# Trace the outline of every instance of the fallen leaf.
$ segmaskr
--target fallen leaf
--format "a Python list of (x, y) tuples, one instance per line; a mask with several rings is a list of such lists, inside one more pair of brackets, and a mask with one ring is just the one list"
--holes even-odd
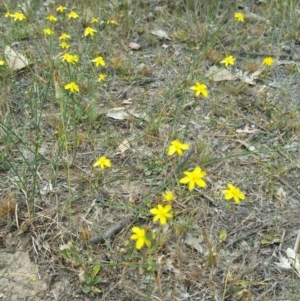
[(286, 199), (287, 195), (287, 192), (281, 187), (280, 187), (276, 190), (275, 194), (282, 199)]
[(288, 248), (286, 252), (288, 258), (292, 267), (296, 270), (297, 275), (300, 277), (300, 267), (299, 256), (297, 256), (294, 250), (290, 248)]
[(253, 299), (250, 291), (246, 289), (242, 289), (242, 290), (234, 294), (234, 296), (237, 301), (244, 300), (249, 300)]
[(281, 268), (287, 269), (291, 269), (291, 267), (288, 259), (282, 256), (279, 257), (279, 262), (275, 262), (276, 265)]
[(112, 109), (107, 112), (106, 117), (111, 118), (117, 120), (124, 120), (130, 117), (130, 114), (127, 112), (125, 108), (121, 107), (117, 107)]
[(221, 68), (221, 69), (215, 66), (212, 66), (208, 71), (206, 75), (209, 78), (214, 81), (234, 80), (236, 79), (235, 75), (231, 73), (228, 69)]
[(236, 132), (239, 133), (255, 133), (261, 130), (257, 129), (252, 129), (248, 126), (250, 125), (247, 125), (243, 128), (245, 129), (237, 129)]
[(172, 271), (175, 275), (180, 276), (181, 276), (181, 274), (180, 270), (173, 265), (173, 260), (171, 258), (167, 258), (165, 261), (165, 263), (163, 267), (162, 268), (167, 271)]
[(198, 237), (198, 238), (191, 236), (193, 235), (188, 235), (184, 242), (186, 244), (197, 251), (197, 252), (202, 253), (203, 253), (203, 248), (201, 244), (203, 241), (202, 237)]
[(79, 269), (78, 277), (79, 279), (79, 281), (82, 285), (85, 281), (85, 274), (86, 274), (84, 270), (83, 269)]
[(126, 150), (130, 149), (130, 145), (128, 140), (125, 138), (120, 144), (117, 148), (117, 153), (119, 153), (123, 154), (127, 151)]
[(239, 69), (236, 69), (235, 74), (235, 76), (245, 83), (252, 85), (254, 85), (256, 84), (255, 81), (262, 72), (262, 69), (260, 69), (252, 73), (250, 73), (247, 71), (243, 71)]
[(127, 99), (123, 100), (121, 104), (125, 105), (129, 105), (132, 104), (132, 98)]
[(300, 276), (300, 265), (298, 256), (296, 256), (295, 252), (293, 249), (289, 248), (286, 251), (287, 258), (282, 256), (279, 257), (279, 262), (275, 262), (276, 265), (281, 268), (285, 269), (294, 270), (298, 276), (299, 278)]
[(171, 39), (168, 35), (164, 30), (153, 30), (155, 31), (151, 31), (151, 35), (152, 34), (156, 36), (160, 39), (162, 39), (171, 40)]
[(129, 46), (131, 49), (136, 50), (140, 49), (141, 46), (137, 43), (133, 42), (131, 42), (130, 41)]
[(16, 71), (24, 68), (28, 66), (29, 65), (29, 61), (26, 57), (14, 50), (9, 46), (7, 46), (5, 47), (4, 56), (5, 54), (7, 64), (12, 71)]
[(139, 50), (141, 47), (141, 45), (137, 43), (133, 42), (130, 42), (129, 45), (130, 48), (134, 50)]
[(40, 193), (43, 197), (44, 196), (52, 192), (54, 192), (53, 186), (50, 180), (47, 184), (46, 182), (46, 185), (40, 189)]

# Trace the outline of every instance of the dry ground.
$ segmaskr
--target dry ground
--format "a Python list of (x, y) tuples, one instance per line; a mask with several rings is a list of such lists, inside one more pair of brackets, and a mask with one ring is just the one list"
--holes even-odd
[[(298, 251), (300, 201), (299, 120), (300, 8), (296, 1), (188, 1), (92, 1), (41, 2), (33, 0), (26, 9), (27, 19), (21, 26), (3, 16), (7, 11), (16, 12), (18, 8), (15, 3), (3, 1), (0, 5), (0, 56), (7, 44), (29, 58), (31, 65), (15, 73), (4, 65), (0, 75), (0, 213), (1, 219), (0, 300), (210, 300), (299, 300), (300, 284), (297, 272), (276, 265), (289, 247)], [(228, 69), (233, 73), (262, 71), (251, 85), (239, 79), (215, 81), (207, 77), (207, 71), (213, 66), (221, 67), (220, 62), (227, 54), (236, 57), (236, 64)], [(165, 189), (172, 189), (177, 195), (173, 205), (175, 215), (165, 228), (153, 223), (149, 210), (159, 202)], [(154, 249), (137, 251), (130, 238), (133, 225), (155, 229), (160, 235)], [(207, 188), (189, 191), (177, 181), (185, 170), (192, 170), (197, 164), (207, 172)], [(44, 18), (50, 14), (59, 15), (54, 11), (60, 3), (80, 14), (79, 20), (66, 21), (62, 18), (54, 25), (55, 37), (43, 36), (43, 29), (50, 24)], [(174, 138), (188, 143), (195, 151), (177, 173), (178, 158), (167, 156), (166, 149)], [(67, 31), (72, 37), (70, 52), (80, 55), (79, 65), (68, 66), (59, 59), (58, 35)], [(57, 98), (53, 81), (53, 73), (58, 74), (61, 88), (72, 78), (79, 83), (80, 92), (71, 97), (65, 92), (63, 102)], [(245, 194), (247, 198), (238, 205), (226, 206), (222, 193), (228, 183), (236, 184)], [(109, 229), (125, 218), (127, 222), (107, 243), (90, 245), (87, 240)], [(108, 75), (105, 82), (97, 83), (98, 70), (89, 62), (97, 55), (103, 56), (107, 65), (100, 70)], [(209, 96), (196, 98), (190, 88), (197, 81), (207, 84)], [(104, 154), (112, 160), (112, 167), (103, 171), (93, 168), (95, 160)], [(94, 37), (86, 38), (81, 35), (93, 16), (98, 17), (102, 23), (91, 24), (97, 31)], [(107, 111), (117, 107), (127, 108), (127, 118), (108, 117)], [(87, 279), (100, 264), (100, 282), (92, 286)], [(260, 64), (265, 56), (274, 57), (274, 65), (268, 68)], [(164, 30), (171, 39), (161, 39), (152, 34), (152, 30)], [(235, 20), (234, 15), (237, 10), (243, 12), (246, 17), (244, 24)], [(138, 51), (128, 47), (132, 41), (142, 46)], [(117, 24), (106, 24), (110, 20), (115, 20)], [(85, 286), (91, 292), (82, 293)], [(120, 149), (126, 143), (131, 146)]]

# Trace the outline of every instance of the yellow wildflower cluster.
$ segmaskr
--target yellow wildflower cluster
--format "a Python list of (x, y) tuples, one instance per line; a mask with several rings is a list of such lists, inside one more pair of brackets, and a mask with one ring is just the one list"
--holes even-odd
[[(153, 222), (158, 222), (163, 226), (174, 216), (173, 209), (170, 203), (175, 199), (174, 194), (171, 190), (167, 190), (166, 192), (162, 194), (162, 202), (169, 202), (166, 205), (162, 204), (157, 204), (157, 207), (151, 208), (150, 212), (153, 216)], [(191, 171), (183, 171), (184, 176), (179, 180), (179, 184), (184, 184), (188, 185), (188, 190), (190, 191), (194, 190), (196, 186), (204, 188), (208, 185), (204, 179), (207, 173), (198, 166), (197, 166)], [(133, 234), (131, 235), (131, 239), (137, 241), (135, 246), (139, 251), (145, 244), (149, 249), (152, 245), (152, 240), (156, 237), (153, 231), (148, 228), (141, 228), (134, 226), (132, 229)], [(233, 199), (239, 205), (240, 200), (244, 200), (245, 196), (238, 187), (233, 186), (232, 184), (227, 184), (228, 188), (222, 191), (224, 195), (225, 200), (229, 200)], [(174, 140), (168, 148), (167, 153), (170, 157), (176, 153), (179, 157), (183, 156), (183, 151), (188, 150), (190, 145), (182, 143), (178, 140)]]
[[(60, 5), (56, 7), (57, 16), (53, 13), (46, 16), (45, 18), (49, 23), (50, 26), (45, 28), (41, 30), (42, 34), (48, 37), (52, 36), (53, 37), (58, 33), (54, 30), (55, 24), (59, 22), (63, 18), (68, 20), (72, 20), (79, 19), (80, 15), (74, 10), (68, 10), (67, 6)], [(67, 50), (71, 48), (71, 42), (70, 44), (71, 36), (66, 32), (61, 32), (58, 37), (59, 45), (61, 49)], [(79, 63), (79, 58), (77, 54), (64, 53), (60, 55), (62, 61), (72, 65)], [(14, 22), (26, 20), (26, 16), (23, 12), (18, 12), (12, 13), (8, 11), (4, 14), (6, 18), (11, 18)], [(79, 92), (79, 86), (75, 82), (71, 80), (68, 84), (64, 85), (64, 89), (70, 93)], [(90, 26), (86, 26), (83, 31), (83, 37), (93, 37), (97, 33), (96, 29)], [(92, 63), (97, 67), (105, 67), (106, 64), (104, 58), (101, 56), (93, 58)], [(107, 78), (107, 74), (103, 72), (98, 74), (97, 82), (104, 82)], [(92, 17), (90, 23), (93, 24), (99, 24), (99, 17)], [(108, 20), (106, 24), (118, 24), (113, 20)]]
[(61, 56), (62, 61), (65, 62), (73, 64), (78, 63), (79, 60), (78, 55), (66, 53), (65, 54)]
[[(68, 12), (67, 7), (60, 5), (56, 8), (57, 16), (50, 14), (45, 18), (49, 27), (43, 29), (43, 34), (47, 36), (53, 35), (57, 35), (59, 46), (63, 49), (67, 49), (71, 48), (71, 44), (67, 43), (72, 39), (68, 33), (64, 32), (59, 33), (54, 30), (56, 22), (61, 18), (66, 18), (71, 21), (81, 18), (76, 11), (72, 10)], [(167, 189), (161, 196), (161, 201), (150, 208), (148, 214), (151, 214), (153, 223), (158, 222), (161, 226), (165, 226), (175, 215), (175, 210), (172, 205), (175, 198), (175, 194), (171, 189)], [(194, 191), (196, 187), (203, 188), (207, 187), (207, 183), (205, 179), (207, 175), (206, 171), (196, 165), (192, 169), (183, 171), (182, 177), (178, 179), (178, 186), (182, 185), (186, 185), (188, 192)], [(147, 227), (142, 228), (135, 226), (132, 229), (132, 234), (130, 238), (135, 241), (135, 247), (139, 250), (144, 246), (151, 248), (153, 241), (156, 237), (155, 232)], [(225, 201), (233, 200), (236, 204), (245, 199), (245, 194), (237, 187), (228, 182), (227, 189), (222, 190)], [(189, 144), (183, 143), (178, 140), (172, 140), (167, 149), (167, 155), (182, 157), (190, 148)], [(205, 83), (196, 81), (189, 89), (195, 92), (195, 97), (203, 96), (206, 99), (209, 95), (208, 89)], [(59, 55), (62, 62), (66, 62), (69, 69), (73, 65), (79, 64), (79, 55), (66, 52)], [(94, 24), (95, 28), (88, 26), (85, 27), (82, 33), (84, 37), (94, 37), (97, 33), (96, 27), (100, 19), (94, 16), (88, 24)], [(111, 160), (105, 156), (100, 156), (93, 165), (94, 168), (100, 168), (101, 171), (112, 167)], [(80, 89), (76, 81), (71, 79), (62, 87), (70, 94), (79, 93)], [(98, 55), (89, 62), (93, 64), (94, 68), (101, 68), (106, 66), (106, 62), (102, 56)], [(6, 11), (5, 17), (13, 19), (14, 22), (26, 20), (26, 16), (20, 12), (16, 12), (12, 14)], [(236, 60), (235, 56), (229, 55), (218, 62), (226, 67), (233, 66)], [(272, 57), (267, 56), (263, 59), (262, 64), (269, 67), (275, 62)], [(245, 22), (244, 14), (236, 12), (233, 17), (239, 22)], [(102, 82), (106, 80), (107, 74), (101, 72), (98, 76), (98, 82)], [(116, 21), (112, 20), (108, 20), (105, 25), (118, 25)], [(0, 60), (0, 66), (5, 65), (5, 61)]]

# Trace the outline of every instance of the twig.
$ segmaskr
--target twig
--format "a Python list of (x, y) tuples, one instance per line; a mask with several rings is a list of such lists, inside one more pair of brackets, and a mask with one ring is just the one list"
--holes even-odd
[(199, 192), (199, 194), (207, 199), (213, 206), (217, 206), (216, 203), (216, 201), (212, 198), (209, 196), (205, 194), (199, 189), (195, 188), (195, 191)]
[(102, 243), (106, 242), (111, 239), (112, 236), (123, 229), (128, 222), (129, 222), (131, 218), (129, 217), (127, 218), (121, 219), (120, 221), (110, 228), (103, 233), (102, 235), (98, 236), (91, 237), (88, 241), (89, 244), (93, 244)]
[(250, 231), (244, 235), (241, 236), (231, 242), (226, 245), (225, 244), (225, 249), (230, 247), (231, 246), (244, 239), (262, 230), (263, 229), (267, 228), (269, 225), (270, 224), (265, 224), (256, 229), (254, 229)]
[(181, 171), (181, 170), (184, 165), (195, 152), (195, 147), (191, 147), (184, 155), (179, 162), (176, 168), (175, 173), (177, 176)]

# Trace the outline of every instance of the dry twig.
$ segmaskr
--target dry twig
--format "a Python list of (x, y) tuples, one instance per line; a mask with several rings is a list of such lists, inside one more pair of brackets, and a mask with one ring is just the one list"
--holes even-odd
[[(91, 237), (88, 241), (89, 244), (94, 244), (108, 242), (108, 240), (110, 240), (113, 235), (122, 230), (125, 226), (130, 220), (131, 218), (129, 217), (121, 219), (118, 223), (117, 223), (103, 233), (102, 235), (98, 236)], [(107, 246), (110, 247), (110, 245)]]

